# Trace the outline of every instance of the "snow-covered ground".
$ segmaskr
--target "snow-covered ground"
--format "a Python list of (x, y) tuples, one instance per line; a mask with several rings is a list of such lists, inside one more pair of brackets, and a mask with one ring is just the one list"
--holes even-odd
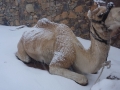
[[(24, 31), (32, 29), (32, 28), (25, 27), (19, 30), (15, 29), (18, 27), (10, 26), (0, 26), (0, 90), (91, 90), (120, 90), (120, 80), (113, 80), (107, 79), (105, 78), (111, 74), (116, 76), (120, 78), (120, 49), (114, 48), (116, 47), (111, 47), (109, 54), (108, 60), (111, 60), (112, 64), (110, 69), (105, 68), (100, 78), (100, 80), (97, 84), (93, 85), (96, 80), (99, 74), (91, 74), (85, 75), (88, 77), (89, 83), (87, 86), (82, 86), (78, 84), (72, 80), (60, 76), (54, 75), (52, 75), (47, 71), (42, 70), (26, 66), (23, 62), (19, 61), (15, 56), (15, 52), (17, 51), (17, 44)], [(78, 38), (86, 48), (89, 48), (90, 44), (90, 41), (81, 39), (82, 38)], [(11, 31), (14, 30), (16, 31)]]

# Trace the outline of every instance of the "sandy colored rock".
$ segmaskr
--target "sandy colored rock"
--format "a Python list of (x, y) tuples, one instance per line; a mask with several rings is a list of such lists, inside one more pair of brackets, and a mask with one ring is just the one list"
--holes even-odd
[(15, 20), (15, 23), (17, 26), (20, 25), (19, 21), (17, 20)]
[(68, 17), (71, 18), (77, 18), (76, 14), (73, 12), (71, 10)]
[(59, 22), (67, 25), (68, 23), (68, 21), (66, 20), (61, 20), (63, 21)]
[(34, 15), (33, 18), (38, 18), (37, 15)]
[(42, 5), (42, 9), (45, 10), (47, 8), (49, 8), (50, 4), (48, 3), (42, 3), (44, 4), (40, 4)]
[(18, 0), (15, 0), (15, 5), (18, 6)]
[(73, 27), (71, 27), (72, 32), (74, 30), (76, 29)]
[(56, 21), (60, 20), (60, 15), (57, 15), (54, 20)]
[(75, 12), (82, 12), (83, 8), (82, 6), (78, 6), (75, 8)]
[(34, 12), (34, 8), (32, 4), (27, 4), (26, 7), (26, 11), (29, 13)]
[(68, 17), (68, 12), (63, 12), (61, 15), (62, 18), (64, 19)]

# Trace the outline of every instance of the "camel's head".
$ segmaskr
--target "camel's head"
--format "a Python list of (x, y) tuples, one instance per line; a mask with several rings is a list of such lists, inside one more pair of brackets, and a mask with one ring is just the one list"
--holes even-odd
[(120, 28), (120, 8), (113, 8), (114, 6), (115, 5), (111, 2), (106, 5), (108, 6), (99, 6), (96, 4), (93, 5), (90, 10), (89, 10), (87, 15), (89, 19), (93, 21), (98, 21), (95, 23), (99, 23), (104, 22), (106, 26), (108, 29), (109, 30), (116, 30)]
[[(106, 13), (107, 9), (105, 6), (99, 6), (96, 4), (93, 6), (92, 6), (90, 10), (89, 10), (87, 15), (90, 20), (99, 21), (103, 21), (101, 20), (105, 21), (103, 20), (104, 18), (104, 14)], [(96, 21), (96, 23), (97, 23), (97, 22)]]

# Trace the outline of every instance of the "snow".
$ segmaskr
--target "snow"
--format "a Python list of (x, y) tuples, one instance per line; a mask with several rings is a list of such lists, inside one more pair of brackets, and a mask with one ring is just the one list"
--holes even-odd
[(38, 21), (39, 22), (40, 22), (44, 24), (51, 23), (51, 21), (46, 18), (43, 18)]
[[(119, 79), (120, 81), (120, 73), (112, 72), (110, 76), (110, 78), (114, 79), (113, 78), (115, 79)], [(116, 77), (117, 77), (118, 78), (116, 78)]]
[[(105, 79), (110, 75), (120, 77), (120, 58), (120, 49), (113, 47), (111, 47), (109, 54), (108, 60), (112, 60), (111, 61), (112, 64), (110, 69), (105, 68), (100, 78), (100, 81), (94, 85), (94, 83), (96, 80), (100, 72), (100, 70), (98, 74), (88, 74), (86, 75), (88, 79), (89, 83), (87, 86), (82, 86), (78, 84), (72, 80), (60, 76), (54, 75), (52, 75), (47, 71), (42, 70), (31, 67), (26, 66), (23, 62), (19, 61), (15, 56), (15, 54), (17, 50), (17, 44), (21, 37), (23, 33), (23, 32), (31, 30), (32, 28), (25, 27), (20, 29), (15, 29), (20, 27), (10, 26), (2, 26), (1, 24), (0, 29), (0, 90), (91, 90), (120, 90), (120, 80), (115, 80)], [(79, 38), (80, 43), (81, 41), (85, 48), (89, 48), (90, 44), (90, 41)], [(15, 31), (12, 31), (13, 30)]]
[(46, 18), (41, 18), (43, 19), (38, 20), (37, 24), (33, 27), (35, 27), (39, 28), (39, 26), (42, 26), (53, 23), (54, 22), (52, 22)]
[(23, 36), (25, 40), (27, 40), (31, 39), (32, 42), (35, 38), (36, 40), (36, 37), (40, 37), (38, 36), (43, 35), (43, 33), (46, 33), (44, 37), (46, 37), (52, 32), (49, 31), (45, 32), (47, 31), (42, 28), (38, 28), (32, 27), (34, 28), (30, 28), (29, 31), (26, 31)]
[[(62, 52), (54, 52), (54, 56), (51, 64), (53, 64), (59, 61), (58, 60), (64, 60), (63, 57), (65, 55)], [(59, 58), (60, 58), (60, 59)], [(61, 58), (62, 58), (62, 59)]]
[(115, 80), (111, 80), (107, 79), (109, 80), (105, 79), (103, 80), (100, 81), (102, 82), (99, 82), (93, 86), (91, 90), (120, 90), (120, 79), (119, 81)]
[(72, 43), (70, 41), (72, 40), (70, 36), (69, 36), (72, 32), (73, 31), (69, 31), (71, 30), (67, 28), (69, 27), (63, 24), (59, 24), (56, 29), (55, 32), (57, 36), (56, 37), (56, 42), (55, 42), (57, 46), (57, 48), (54, 54), (54, 56), (50, 64), (53, 64), (60, 61), (64, 61), (65, 59), (66, 54), (68, 57), (68, 55), (72, 55), (74, 51), (72, 48)]
[(94, 2), (101, 3), (105, 3), (105, 1), (103, 0), (94, 0)]

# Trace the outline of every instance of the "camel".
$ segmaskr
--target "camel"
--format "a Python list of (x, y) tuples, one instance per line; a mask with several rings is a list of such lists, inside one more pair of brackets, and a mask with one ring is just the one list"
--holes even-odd
[[(49, 65), (49, 72), (50, 74), (59, 75), (73, 80), (78, 83), (82, 85), (87, 85), (88, 83), (87, 77), (83, 74), (88, 73), (96, 73), (102, 66), (102, 65), (106, 60), (110, 47), (110, 34), (112, 30), (116, 29), (116, 28), (120, 23), (113, 22), (110, 17), (112, 17), (112, 16), (118, 20), (120, 20), (120, 18), (115, 17), (117, 16), (117, 15), (113, 8), (110, 12), (108, 16), (105, 21), (105, 24), (101, 23), (96, 23), (100, 21), (101, 21), (103, 16), (102, 16), (106, 11), (106, 7), (102, 6), (100, 6), (88, 12), (88, 17), (90, 20), (91, 25), (90, 28), (91, 45), (89, 49), (87, 51), (84, 47), (78, 40), (72, 31), (67, 25), (63, 24), (56, 23), (44, 18), (38, 21), (33, 30), (24, 32), (18, 44), (18, 51), (16, 52), (16, 56), (22, 61), (28, 63), (31, 61), (31, 58), (37, 61), (43, 62)], [(72, 66), (75, 71), (72, 71), (67, 68), (71, 68), (70, 67)], [(114, 9), (118, 10), (117, 8)]]

